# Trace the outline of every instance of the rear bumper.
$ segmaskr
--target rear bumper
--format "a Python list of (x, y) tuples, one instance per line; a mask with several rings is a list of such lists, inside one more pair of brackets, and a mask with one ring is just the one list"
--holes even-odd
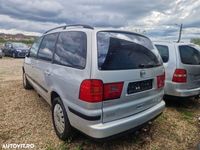
[(164, 91), (165, 89), (165, 95), (180, 97), (190, 97), (200, 95), (200, 84), (199, 87), (191, 89), (187, 89), (181, 86), (183, 85), (179, 84), (178, 84), (170, 82), (166, 82), (166, 85)]
[[(117, 120), (105, 123), (101, 123), (90, 125), (85, 126), (84, 128), (82, 127), (84, 130), (78, 129), (80, 130), (91, 137), (96, 139), (100, 139), (109, 137), (126, 131), (137, 127), (151, 120), (157, 116), (162, 113), (165, 107), (165, 103), (166, 102), (162, 101), (161, 102), (154, 106), (148, 109), (137, 114), (133, 115), (129, 117), (124, 118)], [(84, 124), (81, 125), (84, 126)]]
[(182, 97), (187, 97), (200, 95), (200, 86), (199, 88), (191, 89), (176, 89), (174, 93), (176, 97), (177, 96)]

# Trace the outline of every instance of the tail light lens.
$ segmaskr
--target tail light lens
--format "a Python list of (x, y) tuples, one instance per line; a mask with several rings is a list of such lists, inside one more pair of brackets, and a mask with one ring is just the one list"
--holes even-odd
[(104, 84), (103, 83), (101, 80), (91, 79), (87, 79), (89, 80), (84, 80), (81, 84), (80, 88), (79, 99), (88, 102), (93, 103), (100, 102), (104, 100), (109, 100), (113, 99), (120, 98), (123, 86), (123, 82), (112, 83), (108, 83)]
[(165, 83), (165, 73), (159, 76), (157, 76), (157, 88), (161, 88), (164, 87)]
[(123, 87), (123, 82), (120, 82), (116, 83), (110, 83), (104, 84), (104, 100), (115, 99), (120, 98)]
[(103, 82), (101, 80), (97, 80), (94, 79), (90, 80), (84, 80), (81, 84), (80, 88), (79, 99), (81, 99), (81, 100), (93, 103), (97, 102), (101, 102), (103, 99)]
[(182, 83), (186, 83), (187, 81), (187, 71), (184, 69), (176, 69), (173, 75), (173, 79), (172, 80), (173, 82)]

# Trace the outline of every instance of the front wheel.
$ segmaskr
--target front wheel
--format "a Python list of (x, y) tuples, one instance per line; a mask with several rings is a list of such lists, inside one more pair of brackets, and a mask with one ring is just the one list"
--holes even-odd
[(52, 110), (52, 118), (55, 131), (57, 135), (61, 140), (65, 140), (71, 136), (72, 134), (73, 129), (70, 124), (65, 108), (60, 98), (58, 97), (57, 97), (53, 99)]

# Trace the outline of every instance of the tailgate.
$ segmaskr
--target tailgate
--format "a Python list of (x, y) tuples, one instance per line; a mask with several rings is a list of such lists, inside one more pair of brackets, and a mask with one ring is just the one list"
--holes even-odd
[[(157, 89), (157, 82), (155, 76), (155, 74), (159, 75), (163, 72), (163, 68), (161, 67), (159, 68), (149, 69), (145, 70), (125, 71), (116, 73), (120, 76), (115, 76), (112, 81), (108, 80), (104, 80), (104, 83), (111, 82), (117, 82), (121, 81), (125, 79), (123, 88), (122, 93), (120, 98), (106, 101), (103, 102), (103, 122), (106, 122), (116, 120), (122, 118), (127, 117), (145, 110), (157, 104), (161, 99), (163, 95), (163, 90), (161, 89)], [(141, 77), (141, 72), (145, 72), (145, 76)], [(109, 72), (107, 75), (109, 76)]]

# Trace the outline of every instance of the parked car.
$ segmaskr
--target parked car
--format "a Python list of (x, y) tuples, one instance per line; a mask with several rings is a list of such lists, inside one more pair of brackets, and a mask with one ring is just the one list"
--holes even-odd
[(165, 93), (166, 95), (182, 97), (191, 97), (200, 95), (200, 50), (199, 46), (190, 43), (186, 43), (164, 42), (155, 42), (155, 46), (156, 46), (163, 60), (166, 71), (166, 80)]
[(56, 133), (60, 139), (64, 140), (70, 136), (72, 131), (72, 127), (77, 129), (93, 138), (98, 139), (106, 138), (137, 127), (142, 125), (154, 119), (163, 112), (166, 103), (162, 100), (164, 93), (164, 81), (165, 77), (163, 64), (158, 52), (153, 46), (152, 42), (145, 36), (135, 33), (118, 30), (99, 29), (86, 25), (73, 25), (71, 26), (64, 26), (53, 29), (44, 33), (33, 45), (24, 61), (23, 70), (23, 84), (25, 89), (34, 88), (52, 107), (52, 115), (54, 128)]
[(0, 50), (0, 58), (4, 57), (3, 56), (3, 53), (1, 49)]
[(3, 49), (2, 49), (5, 55), (6, 56), (10, 56), (14, 58), (19, 57), (20, 57), (24, 58), (26, 54), (27, 54), (29, 49), (27, 45), (23, 43), (15, 42), (6, 42), (4, 45)]

